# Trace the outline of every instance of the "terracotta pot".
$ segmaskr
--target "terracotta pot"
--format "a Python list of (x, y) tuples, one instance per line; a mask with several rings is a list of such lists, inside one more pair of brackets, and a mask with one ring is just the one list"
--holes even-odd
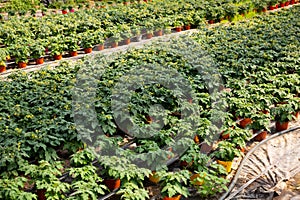
[(252, 123), (252, 120), (250, 118), (246, 118), (240, 121), (240, 125), (242, 128), (246, 128), (246, 126)]
[(153, 170), (152, 174), (149, 175), (149, 180), (153, 183), (157, 184), (160, 180), (160, 178), (157, 174), (156, 176), (156, 172), (154, 171)]
[(200, 142), (199, 136), (197, 135), (195, 135), (194, 138), (194, 142), (197, 144), (201, 143)]
[(224, 135), (222, 131), (221, 136), (221, 138), (224, 139), (229, 139), (230, 135), (229, 133), (225, 134)]
[(245, 148), (243, 147), (238, 146), (237, 149), (239, 149), (243, 154), (245, 152)]
[(112, 48), (114, 48), (118, 47), (118, 42), (113, 42), (111, 45)]
[(177, 32), (181, 32), (182, 31), (182, 27), (176, 27), (175, 30)]
[(162, 36), (163, 34), (162, 30), (159, 30), (155, 32), (154, 35), (157, 36)]
[(276, 9), (276, 6), (269, 6), (269, 10), (273, 10)]
[(129, 39), (125, 39), (124, 42), (125, 46), (126, 45), (130, 44), (131, 40), (130, 42), (130, 37)]
[(276, 121), (275, 125), (276, 131), (280, 132), (279, 131), (287, 130), (289, 127), (289, 122), (280, 122)]
[(184, 161), (180, 161), (180, 166), (182, 167), (186, 167), (190, 164), (188, 162)]
[(0, 73), (7, 71), (6, 70), (6, 66), (1, 65), (0, 68)]
[(105, 185), (109, 188), (110, 191), (112, 191), (116, 189), (120, 188), (121, 181), (119, 180), (121, 179), (115, 179), (117, 180), (113, 179), (106, 179), (103, 181)]
[[(193, 174), (190, 178), (191, 181), (195, 181), (193, 180), (200, 177), (200, 174)], [(198, 186), (199, 186), (203, 185), (204, 181), (204, 180), (200, 181), (197, 181), (191, 184)]]
[(189, 25), (185, 25), (184, 28), (186, 30), (190, 30), (191, 28), (191, 26)]
[(61, 60), (62, 59), (62, 55), (61, 54), (59, 55), (54, 55), (54, 59), (57, 60)]
[(295, 119), (296, 120), (300, 119), (299, 118), (299, 115), (300, 111), (294, 113)]
[(35, 61), (37, 65), (45, 63), (44, 62), (44, 58), (39, 58), (35, 60)]
[(63, 10), (62, 9), (62, 14), (67, 14), (68, 12), (69, 11)]
[(87, 54), (92, 52), (92, 48), (91, 47), (89, 48), (85, 48), (84, 50), (85, 54)]
[(163, 200), (180, 200), (181, 196), (182, 195), (176, 195), (178, 196), (170, 197), (164, 197)]
[(78, 54), (78, 52), (76, 51), (70, 51), (69, 53), (71, 57), (77, 56)]
[(46, 200), (46, 195), (45, 197), (46, 189), (37, 189), (37, 192), (38, 200)]
[(214, 20), (209, 20), (208, 23), (210, 24), (214, 24)]
[[(267, 136), (268, 132), (267, 131), (263, 131), (256, 136), (254, 138), (255, 141), (260, 141), (264, 140)], [(254, 134), (255, 133), (258, 131), (254, 130)]]
[(151, 33), (147, 33), (146, 36), (147, 39), (151, 39), (153, 36), (153, 34)]
[(99, 51), (104, 50), (104, 45), (102, 44), (98, 44), (100, 45), (96, 45), (96, 50)]
[(230, 161), (225, 161), (217, 160), (217, 163), (223, 166), (224, 166), (224, 167), (228, 173), (231, 172), (232, 167), (232, 163), (234, 162)]
[(269, 111), (268, 110), (267, 110), (260, 111), (264, 114), (269, 114)]
[(27, 64), (28, 63), (22, 62), (18, 62), (18, 67), (21, 68), (26, 68)]

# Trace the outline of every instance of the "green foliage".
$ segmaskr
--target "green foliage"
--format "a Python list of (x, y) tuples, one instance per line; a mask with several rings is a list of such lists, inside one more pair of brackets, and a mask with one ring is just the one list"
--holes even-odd
[(241, 155), (240, 151), (236, 148), (235, 144), (232, 143), (224, 140), (218, 143), (218, 147), (216, 151), (212, 154), (218, 159), (224, 161), (231, 161), (236, 157)]
[(188, 170), (180, 170), (182, 171), (174, 172), (167, 172), (161, 171), (157, 172), (157, 174), (160, 178), (160, 182), (159, 182), (162, 188), (161, 191), (162, 196), (165, 197), (172, 197), (180, 194), (186, 197), (187, 197), (189, 193), (187, 187), (183, 185), (186, 185), (189, 179), (190, 175)]

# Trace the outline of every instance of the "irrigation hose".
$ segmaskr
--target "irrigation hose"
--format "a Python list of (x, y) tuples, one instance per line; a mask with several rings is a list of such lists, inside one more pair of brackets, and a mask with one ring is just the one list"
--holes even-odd
[[(243, 159), (232, 181), (228, 188), (228, 190), (218, 199), (221, 200), (230, 200), (230, 198), (228, 198), (232, 196), (227, 197), (234, 187), (241, 172), (243, 166), (247, 160), (248, 158), (256, 149), (272, 139), (290, 132), (293, 131), (300, 129), (300, 126), (295, 126), (297, 127), (290, 128), (290, 129), (279, 132), (276, 133), (272, 135), (258, 144), (249, 151)], [(238, 194), (243, 188), (244, 187), (240, 187), (235, 193), (236, 194)], [(257, 177), (250, 181), (248, 182), (252, 182), (257, 179)]]

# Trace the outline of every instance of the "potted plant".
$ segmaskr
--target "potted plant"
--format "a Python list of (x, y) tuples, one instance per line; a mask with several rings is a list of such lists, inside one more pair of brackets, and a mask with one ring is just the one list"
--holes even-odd
[(77, 52), (79, 48), (79, 36), (78, 36), (74, 34), (69, 35), (71, 36), (66, 36), (64, 40), (65, 46), (68, 47), (64, 50), (69, 51), (69, 53), (71, 57), (79, 55), (78, 54), (78, 52)]
[(108, 190), (108, 189), (103, 183), (102, 185), (103, 180), (97, 173), (97, 167), (94, 166), (90, 164), (86, 165), (84, 165), (80, 167), (73, 167), (69, 169), (69, 173), (73, 180), (72, 181), (71, 188), (74, 192), (69, 195), (70, 199), (83, 199), (90, 198), (92, 199), (100, 195), (104, 195), (106, 190)]
[(61, 42), (59, 41), (60, 37), (56, 37), (49, 40), (51, 41), (50, 45), (51, 55), (54, 56), (55, 60), (59, 60), (62, 59), (62, 55), (66, 48), (67, 48), (64, 42)]
[(130, 38), (132, 37), (132, 33), (130, 27), (130, 26), (123, 24), (124, 25), (119, 25), (119, 27), (117, 28), (119, 28), (121, 33), (121, 37), (124, 41), (124, 44), (128, 45), (130, 42)]
[(92, 52), (93, 47), (95, 43), (94, 33), (90, 31), (89, 31), (82, 33), (79, 37), (81, 38), (81, 42), (80, 43), (83, 48), (84, 48), (84, 52), (87, 54)]
[(69, 8), (65, 5), (63, 6), (62, 7), (62, 14), (67, 14), (68, 13), (67, 8)]
[(135, 180), (138, 180), (139, 184), (142, 184), (142, 182), (145, 176), (148, 176), (151, 172), (150, 170), (142, 168), (140, 168), (133, 164), (127, 159), (124, 157), (120, 158), (115, 156), (102, 156), (99, 158), (99, 162), (103, 168), (100, 173), (104, 176), (104, 182), (111, 191), (112, 191), (119, 188), (122, 180), (123, 183), (128, 182)]
[(31, 53), (30, 54), (32, 58), (34, 58), (37, 65), (39, 64), (43, 64), (44, 63), (44, 59), (43, 57), (45, 54), (45, 48), (43, 44), (39, 41), (34, 42), (30, 47), (30, 49)]
[(182, 196), (187, 197), (189, 193), (187, 187), (183, 185), (185, 184), (186, 185), (188, 180), (190, 179), (190, 174), (188, 170), (179, 170), (181, 171), (172, 172), (168, 172), (162, 171), (160, 174), (159, 172), (161, 190), (161, 194), (163, 198), (163, 200), (179, 200)]
[(58, 177), (62, 175), (61, 169), (63, 168), (63, 167), (60, 162), (55, 162), (52, 164), (46, 161), (43, 160), (39, 161), (39, 165), (32, 165), (34, 164), (23, 166), (22, 169), (25, 173), (25, 175), (30, 175), (30, 176), (35, 183), (37, 190), (38, 199), (46, 199), (46, 198), (55, 196), (59, 199), (61, 199), (65, 198), (65, 194), (64, 193), (68, 191), (70, 187), (70, 185), (66, 183), (61, 182)]
[(217, 163), (223, 165), (228, 173), (231, 171), (232, 166), (232, 162), (235, 157), (241, 155), (240, 151), (236, 148), (235, 144), (232, 143), (228, 141), (225, 140), (218, 143), (218, 147), (217, 148), (213, 154), (217, 160)]
[(277, 8), (276, 5), (278, 2), (278, 0), (270, 0), (269, 5), (269, 10), (273, 10)]
[(11, 46), (10, 51), (12, 55), (13, 56), (14, 56), (16, 60), (15, 61), (19, 68), (25, 68), (27, 66), (29, 55), (30, 57), (30, 50), (28, 45), (23, 45), (18, 43)]
[(231, 21), (232, 21), (237, 14), (238, 13), (238, 9), (236, 5), (233, 3), (226, 3), (223, 8), (224, 8), (225, 14), (225, 18), (226, 16), (228, 20)]
[(121, 195), (121, 199), (132, 200), (144, 200), (149, 199), (149, 195), (147, 190), (136, 183), (137, 182), (132, 181), (131, 182), (127, 182), (123, 184), (122, 188), (116, 193), (119, 195)]
[(252, 123), (249, 127), (253, 129), (253, 133), (261, 132), (259, 134), (255, 136), (254, 140), (259, 141), (261, 141), (266, 138), (267, 135), (270, 130), (269, 128), (270, 124), (270, 115), (269, 113), (265, 114), (266, 113), (258, 112), (260, 113), (253, 114), (252, 117), (253, 122)]
[(4, 48), (0, 48), (0, 73), (5, 72), (6, 70), (6, 59), (8, 55), (8, 51)]
[(118, 43), (122, 40), (120, 32), (119, 32), (120, 30), (115, 26), (116, 27), (112, 27), (108, 29), (108, 31), (109, 35), (108, 33), (110, 44), (111, 42), (111, 47), (113, 48), (118, 47)]
[(275, 125), (277, 131), (281, 131), (286, 130), (289, 128), (289, 123), (295, 116), (293, 115), (294, 109), (293, 109), (291, 104), (287, 103), (288, 104), (280, 104), (276, 106), (271, 109), (271, 115), (274, 116), (276, 122)]
[(105, 35), (103, 30), (101, 29), (99, 29), (93, 32), (94, 41), (95, 45), (97, 51), (100, 51), (104, 49)]
[(181, 32), (182, 30), (183, 25), (184, 25), (183, 21), (182, 17), (183, 18), (182, 16), (177, 16), (173, 23), (173, 25), (175, 28), (176, 32)]
[(68, 6), (69, 12), (74, 13), (75, 11), (74, 6), (72, 5), (70, 5)]

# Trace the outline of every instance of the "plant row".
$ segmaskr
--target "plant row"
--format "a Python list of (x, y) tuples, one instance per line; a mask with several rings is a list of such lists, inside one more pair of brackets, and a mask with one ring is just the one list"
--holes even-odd
[[(171, 27), (177, 27), (178, 31), (185, 25), (188, 30), (191, 25), (195, 27), (203, 24), (203, 19), (214, 20), (224, 19), (226, 17), (232, 18), (237, 15), (245, 13), (257, 7), (255, 3), (244, 2), (240, 3), (232, 1), (229, 2), (221, 0), (214, 2), (209, 1), (202, 3), (192, 0), (187, 2), (177, 2), (159, 1), (148, 4), (133, 3), (129, 6), (112, 6), (99, 9), (95, 8), (61, 16), (54, 15), (41, 18), (14, 18), (1, 24), (0, 42), (8, 48), (1, 52), (1, 56), (0, 61), (3, 67), (7, 57), (11, 57), (20, 67), (24, 67), (28, 63), (28, 59), (33, 59), (37, 60), (37, 64), (41, 64), (43, 57), (47, 52), (59, 60), (65, 52), (76, 55), (76, 51), (82, 48), (86, 48), (88, 53), (96, 45), (100, 45), (107, 41), (111, 42), (114, 48), (122, 39), (128, 44), (130, 38), (134, 36), (139, 37), (141, 33), (148, 33), (150, 38), (154, 31), (161, 36), (161, 30), (166, 29), (168, 33)], [(230, 4), (233, 7), (228, 10), (223, 8)], [(238, 9), (246, 5), (247, 8), (243, 10)]]
[[(107, 56), (100, 55), (84, 59), (72, 67), (66, 62), (54, 69), (46, 69), (28, 74), (21, 72), (11, 75), (8, 82), (0, 82), (0, 100), (1, 186), (0, 198), (15, 199), (16, 196), (35, 200), (38, 194), (46, 195), (50, 199), (95, 199), (99, 196), (118, 187), (118, 183), (108, 184), (110, 179), (119, 180), (121, 184), (118, 193), (125, 199), (149, 199), (149, 193), (145, 188), (145, 177), (159, 185), (162, 198), (180, 195), (189, 196), (192, 188), (199, 196), (210, 197), (226, 188), (226, 175), (230, 170), (231, 161), (243, 151), (254, 130), (259, 131), (269, 128), (265, 125), (273, 119), (280, 122), (292, 119), (299, 110), (298, 88), (299, 84), (299, 39), (297, 35), (299, 31), (299, 5), (292, 9), (257, 17), (250, 21), (204, 29), (190, 38), (185, 36), (155, 43), (142, 49), (132, 49), (125, 53), (114, 54)], [(166, 164), (169, 159), (180, 155), (180, 171), (168, 170)], [(213, 151), (203, 155), (198, 143), (213, 144)], [(124, 135), (126, 139), (134, 138), (134, 145), (124, 149), (115, 148), (124, 143)], [(71, 175), (69, 179), (62, 180), (58, 177), (66, 171)], [(99, 167), (89, 164), (97, 157)], [(62, 167), (57, 161), (64, 163)], [(86, 144), (93, 148), (86, 148)]]

